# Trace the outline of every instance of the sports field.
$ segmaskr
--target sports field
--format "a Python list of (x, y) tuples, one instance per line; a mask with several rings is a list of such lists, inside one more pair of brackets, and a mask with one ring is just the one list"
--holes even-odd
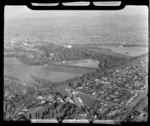
[(82, 60), (76, 60), (68, 62), (65, 64), (71, 65), (83, 67), (87, 67), (100, 68), (98, 67), (99, 61), (91, 59), (84, 59)]

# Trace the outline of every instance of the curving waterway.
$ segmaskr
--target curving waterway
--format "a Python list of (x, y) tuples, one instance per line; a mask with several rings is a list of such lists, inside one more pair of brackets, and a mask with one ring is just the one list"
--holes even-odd
[(82, 76), (82, 73), (77, 71), (78, 72), (72, 72), (76, 70), (69, 71), (65, 69), (66, 68), (61, 69), (56, 66), (49, 65), (47, 66), (48, 65), (38, 66), (31, 66), (20, 62), (17, 58), (13, 57), (9, 58), (8, 57), (4, 57), (4, 75), (15, 77), (16, 77), (22, 80), (29, 81), (33, 81), (32, 77), (30, 76), (33, 75), (37, 77), (42, 78), (43, 78), (47, 80), (49, 80), (53, 82), (64, 81), (68, 79), (73, 78), (78, 76)]

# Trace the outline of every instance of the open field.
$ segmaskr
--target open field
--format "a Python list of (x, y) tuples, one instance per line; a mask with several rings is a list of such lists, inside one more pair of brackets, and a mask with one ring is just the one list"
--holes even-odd
[(91, 59), (82, 59), (84, 60), (79, 60), (67, 61), (62, 64), (66, 64), (76, 66), (83, 67), (81, 66), (86, 67), (100, 68), (98, 67), (99, 61)]
[(96, 100), (90, 97), (89, 97), (86, 95), (79, 93), (79, 97), (80, 97), (84, 104), (84, 105), (89, 106), (94, 106), (96, 101)]
[(37, 76), (37, 77), (46, 79), (51, 81), (54, 82), (66, 80), (70, 78), (73, 78), (77, 76), (81, 76), (83, 74), (77, 73), (72, 73), (55, 71), (50, 69), (46, 69), (44, 68), (48, 66), (30, 66), (22, 63), (18, 60), (15, 58), (4, 58), (4, 75), (13, 76), (13, 77), (17, 77), (22, 80), (31, 81), (32, 81), (32, 79), (30, 75), (32, 75)]

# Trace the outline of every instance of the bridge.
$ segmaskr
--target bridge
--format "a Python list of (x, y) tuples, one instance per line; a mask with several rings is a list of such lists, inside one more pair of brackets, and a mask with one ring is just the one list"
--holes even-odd
[(82, 66), (84, 67), (71, 65), (66, 64), (62, 64), (48, 63), (46, 67), (46, 68), (54, 71), (57, 71), (62, 72), (60, 71), (64, 72), (73, 73), (78, 73), (82, 74), (87, 73), (98, 70), (100, 69), (92, 67), (88, 67)]

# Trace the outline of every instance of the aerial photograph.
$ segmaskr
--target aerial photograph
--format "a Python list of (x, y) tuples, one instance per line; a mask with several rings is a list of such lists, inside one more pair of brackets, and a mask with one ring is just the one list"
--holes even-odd
[(105, 121), (132, 122), (148, 122), (148, 58), (149, 54), (148, 31), (148, 6), (127, 6), (121, 10), (49, 10), (32, 10), (25, 6), (5, 6), (4, 17), (4, 69), (3, 108), (3, 117), (4, 121), (21, 121), (44, 120), (54, 120), (58, 121), (71, 120)]

